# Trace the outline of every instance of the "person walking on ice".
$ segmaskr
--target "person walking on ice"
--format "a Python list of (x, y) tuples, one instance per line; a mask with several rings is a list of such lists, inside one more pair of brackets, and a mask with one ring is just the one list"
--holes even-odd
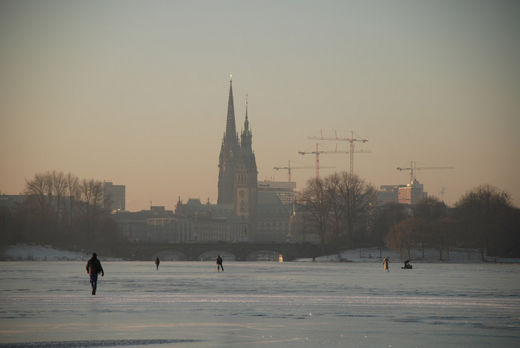
[(99, 274), (100, 272), (103, 278), (104, 274), (104, 271), (100, 262), (97, 258), (97, 254), (93, 252), (91, 259), (89, 259), (86, 265), (86, 270), (87, 272), (90, 276), (90, 280), (92, 291), (92, 295), (96, 295), (98, 273)]
[(384, 269), (385, 272), (389, 272), (389, 261), (388, 257), (385, 257), (383, 261)]
[(221, 256), (219, 255), (218, 254), (216, 261), (217, 266), (217, 270), (218, 272), (221, 268), (221, 270), (224, 271), (223, 265), (222, 264), (223, 260)]
[(160, 261), (159, 257), (156, 257), (155, 261), (156, 269), (157, 271), (160, 263)]

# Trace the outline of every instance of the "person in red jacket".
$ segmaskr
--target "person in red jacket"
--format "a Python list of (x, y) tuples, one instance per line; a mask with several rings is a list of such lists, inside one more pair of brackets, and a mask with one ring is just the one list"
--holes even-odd
[(90, 281), (92, 289), (92, 295), (96, 295), (98, 273), (99, 274), (100, 272), (103, 277), (104, 275), (104, 271), (100, 262), (97, 258), (97, 254), (93, 252), (91, 259), (89, 259), (86, 265), (86, 269), (87, 273), (90, 275)]

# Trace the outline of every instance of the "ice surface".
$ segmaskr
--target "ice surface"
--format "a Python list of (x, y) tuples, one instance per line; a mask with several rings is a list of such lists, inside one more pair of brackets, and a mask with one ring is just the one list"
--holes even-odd
[(157, 272), (153, 262), (108, 262), (102, 260), (106, 277), (99, 277), (97, 296), (91, 296), (84, 262), (0, 262), (0, 347), (15, 344), (52, 347), (142, 346), (151, 347), (387, 347), (503, 347), (520, 346), (520, 266), (512, 264), (414, 264), (414, 270), (400, 270), (401, 264), (390, 264), (390, 272), (385, 272), (379, 263), (306, 263), (225, 262), (225, 272), (217, 272), (214, 262), (162, 262)]

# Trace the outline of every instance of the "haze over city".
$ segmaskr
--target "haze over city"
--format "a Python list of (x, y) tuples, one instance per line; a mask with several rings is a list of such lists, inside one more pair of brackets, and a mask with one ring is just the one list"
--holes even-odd
[[(408, 167), (413, 159), (420, 166), (454, 166), (451, 170), (418, 171), (417, 177), (428, 193), (438, 196), (442, 190), (447, 204), (454, 204), (464, 192), (480, 184), (491, 184), (510, 193), (516, 206), (520, 203), (520, 163), (518, 159), (520, 120), (520, 46), (518, 42), (520, 3), (513, 1), (375, 1), (275, 2), (206, 1), (184, 2), (97, 1), (83, 2), (56, 1), (1, 1), (0, 6), (0, 96), (0, 193), (16, 194), (24, 190), (25, 180), (40, 172), (55, 170), (125, 185), (127, 210), (147, 209), (151, 203), (173, 209), (179, 197), (217, 201), (218, 156), (225, 127), (230, 74), (232, 73), (237, 131), (242, 127), (245, 113), (245, 97), (248, 93), (248, 113), (260, 179), (287, 180), (287, 171), (274, 171), (273, 166), (314, 166), (313, 155), (301, 156), (298, 151), (314, 151), (316, 141), (308, 136), (349, 136), (349, 131), (370, 141), (356, 147), (370, 152), (355, 155), (355, 172), (375, 186), (409, 183), (409, 173), (396, 171), (396, 167)], [(322, 176), (348, 168), (347, 155), (322, 155), (320, 161)], [(300, 190), (314, 174), (314, 169), (294, 170), (291, 176)], [(319, 149), (334, 150), (336, 144), (323, 142)], [(337, 144), (340, 151), (347, 150), (346, 143)]]

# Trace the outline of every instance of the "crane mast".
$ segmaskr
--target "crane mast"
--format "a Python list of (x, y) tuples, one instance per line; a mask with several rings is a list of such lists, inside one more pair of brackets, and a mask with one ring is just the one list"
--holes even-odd
[(416, 163), (415, 161), (411, 161), (410, 167), (402, 168), (404, 167), (397, 167), (396, 169), (400, 171), (410, 171), (410, 183), (413, 184), (416, 179), (416, 171), (419, 170), (437, 170), (450, 169), (454, 169), (454, 167), (452, 166), (431, 167), (416, 167)]
[[(319, 171), (320, 167), (319, 162), (319, 158), (320, 154), (337, 154), (346, 153), (348, 152), (338, 151), (319, 151), (319, 143), (316, 143), (316, 151), (309, 152), (299, 151), (298, 153), (302, 155), (313, 154), (315, 154), (315, 167), (316, 177), (318, 180), (319, 176)], [(321, 168), (325, 168), (327, 167), (323, 167)]]
[[(303, 166), (291, 167), (291, 163), (289, 159), (288, 164), (288, 166), (282, 167), (273, 167), (273, 169), (278, 170), (287, 170), (288, 172), (288, 182), (291, 182), (291, 170), (298, 169), (311, 169), (316, 167), (310, 166)], [(335, 168), (333, 167), (321, 167), (324, 168)]]
[(361, 151), (355, 152), (355, 142), (360, 142), (364, 143), (368, 142), (368, 138), (354, 138), (354, 132), (350, 130), (350, 136), (347, 138), (342, 138), (337, 136), (337, 134), (333, 137), (323, 137), (323, 134), (319, 137), (309, 137), (307, 138), (312, 139), (330, 141), (344, 141), (349, 142), (350, 151), (345, 153), (350, 153), (350, 174), (353, 175), (354, 169), (354, 153), (367, 153), (367, 151)]

